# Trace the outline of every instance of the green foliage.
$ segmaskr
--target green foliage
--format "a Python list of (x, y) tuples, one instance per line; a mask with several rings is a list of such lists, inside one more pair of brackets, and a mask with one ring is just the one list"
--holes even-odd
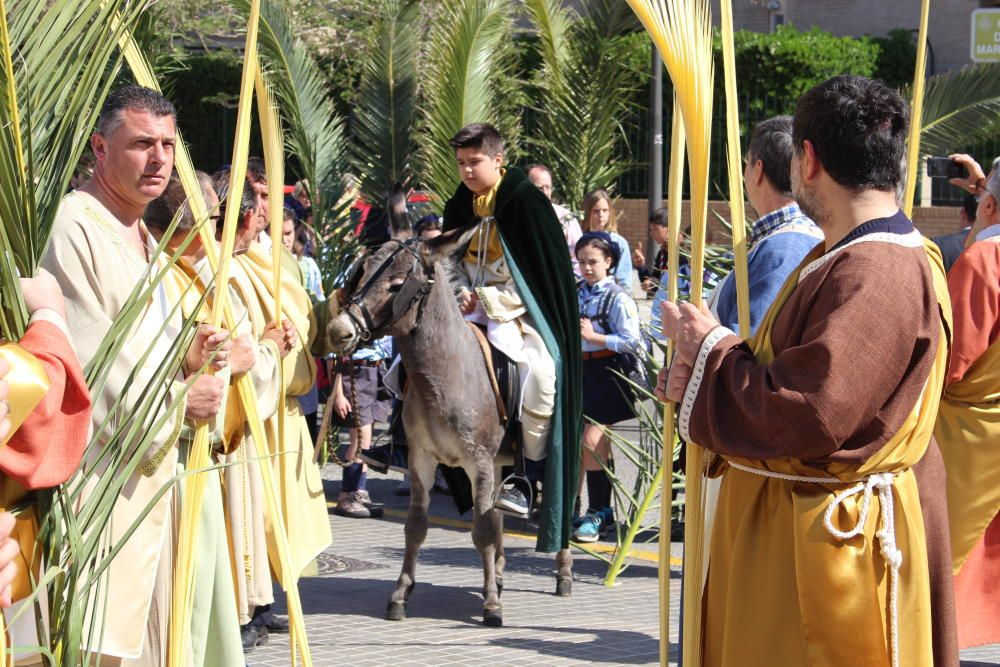
[(63, 5), (30, 0), (15, 0), (8, 4), (10, 25), (3, 39), (0, 81), (0, 218), (3, 222), (0, 237), (0, 333), (8, 339), (17, 340), (23, 333), (27, 320), (17, 276), (33, 276), (45, 248), (59, 206), (118, 67), (116, 32), (107, 28), (118, 10), (126, 11), (124, 23), (131, 27), (136, 21), (138, 10), (120, 2), (81, 1), (73, 13)]
[(914, 32), (910, 30), (897, 28), (892, 30), (884, 37), (873, 37), (870, 41), (879, 46), (879, 51), (873, 76), (896, 88), (912, 85), (915, 70), (917, 46)]
[(370, 202), (383, 202), (394, 182), (406, 184), (412, 175), (412, 161), (415, 148), (414, 129), (418, 76), (419, 32), (417, 23), (418, 5), (412, 0), (386, 0), (382, 4), (371, 36), (370, 57), (365, 66), (353, 118), (352, 160), (359, 182), (361, 193)]
[[(794, 112), (794, 102), (806, 91), (830, 77), (847, 73), (868, 76), (874, 73), (879, 53), (879, 47), (866, 38), (837, 37), (816, 27), (804, 32), (788, 24), (779, 26), (773, 33), (759, 33), (743, 30), (734, 34), (737, 79), (741, 97), (748, 94), (752, 105), (762, 105), (766, 96), (782, 101), (786, 113)], [(721, 45), (716, 33), (716, 70), (721, 71)], [(722, 76), (716, 78), (717, 87), (721, 92)]]
[(633, 67), (636, 40), (622, 32), (627, 25), (621, 4), (613, 0), (589, 0), (585, 2), (583, 16), (576, 16), (555, 0), (527, 0), (526, 7), (539, 32), (538, 57), (541, 64), (531, 80), (533, 111), (528, 141), (534, 159), (552, 168), (559, 198), (572, 207), (579, 206), (586, 193), (597, 188), (613, 189), (616, 179), (630, 166), (622, 123), (646, 76), (644, 70)]
[[(274, 87), (286, 134), (286, 149), (299, 167), (298, 176), (308, 180), (313, 212), (313, 227), (319, 238), (322, 250), (318, 259), (325, 283), (330, 285), (351, 252), (352, 242), (347, 208), (350, 203), (346, 190), (348, 167), (348, 147), (343, 118), (336, 111), (330, 98), (320, 69), (303, 42), (298, 38), (288, 8), (276, 0), (264, 0), (261, 4), (259, 48), (268, 69), (269, 79)], [(249, 11), (249, 0), (230, 0), (245, 12)]]
[(428, 37), (422, 105), (422, 147), (418, 172), (422, 184), (439, 206), (451, 195), (458, 181), (454, 153), (448, 142), (460, 128), (472, 122), (489, 122), (497, 126), (510, 147), (516, 147), (520, 128), (520, 110), (514, 103), (515, 89), (510, 80), (515, 68), (511, 43), (513, 16), (511, 4), (505, 0), (443, 0), (434, 7)]
[[(947, 155), (975, 143), (1000, 135), (1000, 64), (976, 64), (945, 74), (932, 77), (927, 80), (925, 89), (921, 138), (921, 154)], [(902, 92), (908, 99), (911, 94), (908, 88)]]
[[(178, 111), (178, 125), (183, 131), (194, 162), (198, 168), (211, 173), (231, 160), (231, 139), (235, 132), (236, 116), (235, 108), (238, 100), (242, 63), (242, 59), (231, 51), (224, 51), (186, 53), (181, 62), (183, 66), (170, 71), (156, 70)], [(259, 155), (262, 149), (259, 130), (251, 133), (251, 154)]]

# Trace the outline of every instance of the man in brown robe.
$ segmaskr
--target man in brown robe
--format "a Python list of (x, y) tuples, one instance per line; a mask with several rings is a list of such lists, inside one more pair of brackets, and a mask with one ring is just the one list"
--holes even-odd
[(678, 402), (680, 435), (718, 455), (708, 469), (723, 477), (709, 550), (702, 630), (704, 665), (957, 665), (943, 464), (931, 433), (947, 370), (949, 302), (939, 253), (918, 234), (896, 203), (910, 112), (896, 91), (863, 77), (841, 75), (813, 88), (800, 99), (793, 124), (792, 188), (799, 205), (823, 230), (825, 239), (792, 274), (751, 341), (744, 341), (689, 304), (663, 304), (664, 333), (677, 342), (677, 355), (670, 371), (661, 374), (658, 392)]

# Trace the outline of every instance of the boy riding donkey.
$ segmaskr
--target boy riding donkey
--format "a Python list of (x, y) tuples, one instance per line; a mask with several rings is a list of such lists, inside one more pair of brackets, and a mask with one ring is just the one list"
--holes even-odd
[[(515, 456), (518, 477), (527, 478), (530, 487), (540, 480), (544, 486), (537, 547), (541, 552), (566, 548), (572, 531), (573, 503), (578, 480), (581, 413), (581, 352), (575, 280), (561, 228), (548, 199), (518, 168), (504, 165), (504, 144), (499, 132), (490, 124), (474, 123), (460, 130), (451, 140), (462, 182), (444, 209), (444, 232), (479, 224), (456, 275), (458, 302), (466, 319), (485, 327), (489, 342), (516, 363), (521, 382), (520, 443)], [(530, 501), (518, 483), (501, 488), (495, 507), (502, 512), (524, 518), (530, 514)], [(405, 456), (397, 445), (369, 449), (362, 458), (376, 470), (402, 467)]]

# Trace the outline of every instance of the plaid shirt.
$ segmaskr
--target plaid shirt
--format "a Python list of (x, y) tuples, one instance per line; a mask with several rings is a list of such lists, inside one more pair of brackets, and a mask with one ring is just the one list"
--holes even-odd
[(748, 247), (752, 248), (760, 241), (779, 229), (787, 225), (796, 224), (814, 226), (814, 222), (801, 211), (797, 203), (793, 203), (760, 217), (753, 225), (748, 238)]

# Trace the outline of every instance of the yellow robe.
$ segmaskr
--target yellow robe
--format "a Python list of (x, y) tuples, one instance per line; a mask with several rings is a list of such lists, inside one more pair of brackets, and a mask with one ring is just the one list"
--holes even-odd
[[(304, 570), (332, 541), (325, 496), (319, 469), (313, 458), (314, 446), (297, 397), (309, 392), (316, 380), (315, 362), (309, 351), (317, 333), (311, 302), (297, 275), (284, 271), (282, 275), (282, 318), (291, 321), (298, 335), (298, 344), (282, 361), (285, 396), (283, 432), (279, 434), (279, 414), (265, 421), (265, 431), (280, 492), (283, 519), (289, 543), (294, 577), (299, 577)], [(276, 320), (271, 258), (254, 242), (247, 253), (235, 258), (253, 285), (266, 321)], [(271, 552), (271, 565), (280, 581), (281, 575), (277, 555)], [(274, 542), (269, 540), (268, 548), (273, 550)]]
[(946, 388), (939, 410), (935, 435), (946, 463), (949, 511), (954, 569), (957, 574), (971, 551), (1000, 511), (1000, 458), (997, 453), (1000, 442), (1000, 343), (994, 343), (969, 369), (960, 381), (952, 383)]
[[(875, 533), (880, 530), (883, 510), (874, 492), (861, 535), (843, 540), (831, 536), (824, 525), (824, 514), (835, 495), (874, 473), (894, 473), (895, 543), (904, 556), (899, 576), (898, 612), (900, 666), (931, 667), (932, 644), (928, 561), (921, 507), (912, 466), (921, 460), (930, 439), (947, 369), (948, 349), (943, 331), (930, 375), (919, 400), (897, 433), (860, 466), (832, 462), (821, 469), (790, 458), (754, 460), (726, 456), (715, 462), (716, 471), (723, 475), (710, 546), (709, 582), (704, 595), (703, 665), (710, 666), (756, 665), (833, 667), (888, 665), (886, 651), (889, 622), (889, 570)], [(822, 248), (813, 252), (789, 278), (749, 345), (759, 365), (771, 364), (775, 356), (771, 346), (771, 332), (783, 306), (797, 286), (800, 271), (821, 254)], [(950, 315), (947, 285), (938, 250), (926, 245), (936, 295), (947, 320)], [(833, 516), (833, 526), (847, 532), (858, 523), (862, 493), (847, 497)], [(835, 478), (845, 483), (796, 482), (764, 476), (732, 467), (730, 463), (786, 475)], [(740, 619), (767, 617), (769, 627), (787, 629), (773, 636), (761, 636)]]

